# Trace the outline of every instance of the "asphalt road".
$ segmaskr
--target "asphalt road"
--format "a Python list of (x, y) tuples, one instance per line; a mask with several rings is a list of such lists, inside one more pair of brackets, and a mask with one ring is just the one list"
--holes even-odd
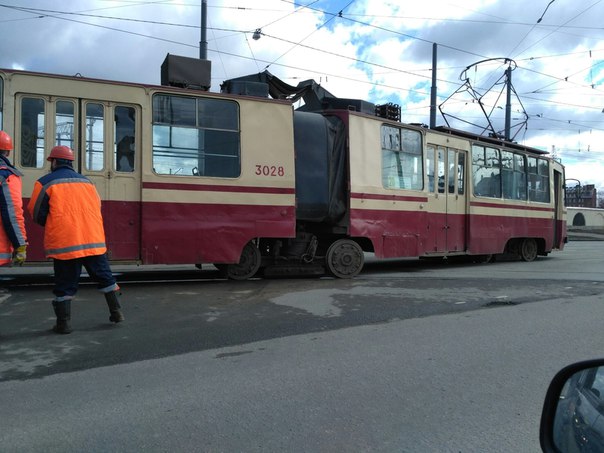
[(213, 270), (118, 268), (126, 323), (111, 326), (103, 298), (85, 281), (72, 308), (73, 334), (62, 337), (49, 332), (53, 319), (48, 272), (24, 279), (4, 272), (0, 300), (0, 451), (453, 451), (539, 451), (538, 422), (546, 387), (555, 372), (568, 363), (598, 356), (604, 347), (601, 325), (604, 289), (603, 242), (570, 242), (566, 250), (530, 263), (511, 261), (480, 265), (456, 265), (409, 260), (369, 261), (363, 274), (351, 281), (325, 278), (269, 279), (235, 282), (221, 280)]

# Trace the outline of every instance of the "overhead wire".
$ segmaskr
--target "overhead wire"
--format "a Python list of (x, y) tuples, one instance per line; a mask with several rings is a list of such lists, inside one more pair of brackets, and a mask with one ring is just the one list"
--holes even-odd
[[(29, 8), (17, 7), (13, 7), (14, 9), (34, 14), (42, 12), (44, 17), (50, 17), (65, 20), (69, 20), (73, 22), (96, 27), (133, 35), (157, 40), (165, 42), (172, 43), (189, 47), (196, 48), (196, 46), (181, 42), (135, 32), (128, 30), (122, 30), (118, 28), (106, 26), (98, 24), (81, 21), (59, 16), (65, 12), (53, 10), (45, 10), (48, 12), (44, 13), (42, 11)], [(362, 25), (371, 27), (401, 36), (402, 36), (428, 43), (428, 40), (392, 30), (352, 19), (346, 15), (342, 15), (341, 18)], [(171, 24), (159, 21), (144, 21), (135, 19), (131, 19), (112, 17), (98, 16), (102, 18), (108, 18), (116, 20), (123, 20), (135, 22), (148, 22), (160, 25), (167, 25), (194, 28), (199, 28), (198, 26), (179, 24)], [(481, 55), (451, 46), (441, 45), (443, 47), (476, 56), (481, 56)], [(377, 86), (381, 86), (389, 88), (393, 88), (404, 91), (420, 93), (418, 90), (405, 90), (399, 87), (393, 87), (389, 85), (381, 84), (374, 84)], [(331, 74), (330, 77), (336, 77), (365, 83), (364, 81), (352, 78), (339, 76), (335, 74)], [(223, 55), (231, 55), (242, 59), (242, 55), (231, 54), (219, 51), (215, 51), (219, 56)], [(144, 4), (164, 4), (167, 2), (157, 1), (152, 1), (148, 2), (144, 2)], [(396, 68), (391, 68), (386, 67), (382, 68), (398, 72), (406, 72)], [(358, 61), (368, 65), (375, 65), (375, 63), (358, 59)], [(527, 60), (534, 60), (540, 58), (546, 58), (549, 56), (541, 56), (539, 57), (532, 57)], [(325, 14), (330, 15), (333, 19), (335, 15), (324, 11), (316, 10), (314, 11), (319, 11)], [(269, 63), (285, 67), (290, 67), (292, 66), (278, 64), (274, 61)], [(567, 104), (556, 101), (549, 101), (555, 104), (567, 105)], [(584, 13), (588, 9), (600, 2), (596, 2), (577, 16)], [(310, 70), (307, 68), (295, 68), (299, 70), (308, 71)], [(539, 102), (544, 102), (544, 99), (534, 99)], [(68, 13), (74, 15), (80, 14), (81, 15), (86, 13)], [(132, 4), (141, 5), (141, 2), (132, 3)], [(555, 77), (547, 74), (539, 73), (546, 76)], [(413, 74), (422, 77), (427, 77), (420, 74)], [(95, 10), (110, 9), (108, 8), (100, 8)], [(443, 81), (446, 83), (453, 83), (449, 81)], [(530, 68), (522, 68), (525, 69), (530, 71)], [(7, 5), (0, 5), (0, 6), (7, 7)], [(564, 24), (567, 24), (571, 21), (568, 21)], [(275, 39), (280, 39), (276, 37), (272, 37)], [(296, 45), (302, 45), (301, 42)], [(320, 51), (323, 49), (314, 49)], [(240, 32), (234, 30), (232, 32)], [(531, 100), (535, 98), (527, 98)], [(578, 106), (583, 108), (586, 106)], [(559, 29), (563, 26), (561, 26), (556, 29)], [(126, 6), (125, 4), (120, 7)]]
[[(196, 48), (196, 46), (186, 43), (161, 38), (156, 36), (139, 33), (89, 22), (81, 21), (70, 18), (61, 17), (62, 11), (54, 10), (44, 10), (21, 7), (11, 7), (11, 8), (30, 13), (36, 13), (43, 12), (45, 16), (110, 30), (133, 35)], [(361, 63), (375, 66), (394, 71), (398, 73), (405, 73), (412, 75), (429, 79), (431, 76), (414, 73), (397, 68), (387, 66), (374, 63), (364, 60), (354, 58), (306, 45), (302, 44), (303, 40), (299, 42), (295, 42), (282, 38), (263, 33), (266, 36), (293, 45), (292, 49), (297, 46), (305, 47), (311, 50), (320, 52)], [(230, 31), (245, 34), (246, 31), (218, 28), (209, 27), (210, 30), (225, 31)], [(147, 21), (133, 20), (136, 22), (147, 22), (156, 24), (177, 26), (177, 24), (154, 21)], [(420, 93), (419, 91), (406, 89), (398, 86), (396, 89), (403, 91)], [(217, 51), (215, 51), (219, 56), (223, 54), (242, 57), (239, 55)], [(449, 80), (439, 79), (440, 82), (447, 83), (456, 83)], [(280, 57), (268, 63), (267, 68), (275, 63)], [(87, 15), (80, 13), (65, 13), (71, 15)], [(199, 26), (191, 26), (181, 25), (190, 28), (199, 28)], [(345, 78), (349, 80), (363, 81), (357, 79)], [(381, 86), (386, 87), (386, 85), (376, 84), (376, 86)], [(307, 68), (306, 71), (317, 72)], [(107, 18), (107, 16), (99, 16), (103, 18)], [(331, 77), (337, 77), (333, 73)], [(257, 59), (254, 55), (252, 60)], [(213, 51), (211, 48), (207, 50)], [(0, 4), (0, 7), (5, 5)]]
[[(426, 93), (416, 90), (406, 89), (386, 84), (362, 80), (338, 74), (326, 72), (321, 69), (321, 73), (333, 78), (351, 81), (363, 84), (385, 88), (406, 91), (410, 93), (424, 94)], [(276, 65), (284, 68), (293, 69), (298, 71), (311, 72), (319, 72), (296, 66), (280, 63), (273, 63)], [(249, 60), (253, 60), (253, 58), (240, 55), (224, 51), (219, 51), (211, 49), (208, 49), (209, 52), (220, 53), (227, 55)], [(260, 59), (258, 61), (265, 63), (269, 63), (269, 61)]]
[[(62, 14), (49, 13), (45, 13), (43, 17), (49, 17), (70, 22), (86, 25), (118, 32), (142, 37), (154, 39), (159, 41), (197, 48), (196, 46), (168, 39), (158, 37), (121, 29), (78, 20), (70, 18), (62, 17)], [(30, 8), (11, 6), (0, 4), (0, 7), (4, 7), (33, 14), (37, 13)]]
[[(409, 38), (432, 45), (434, 41), (425, 39), (404, 33), (394, 30), (389, 29), (365, 22), (353, 19), (347, 15), (341, 15), (340, 17), (344, 20), (361, 25), (394, 34), (400, 36)], [(486, 56), (478, 54), (441, 43), (437, 43), (440, 47), (462, 52), (473, 56), (477, 56), (481, 58), (487, 58)], [(334, 16), (338, 15), (337, 14), (314, 8), (304, 5), (304, 7), (323, 14)], [(295, 4), (295, 2), (290, 0), (280, 0), (286, 3)]]
[[(582, 88), (591, 88), (597, 91), (593, 83), (589, 85), (582, 84), (574, 82), (568, 79), (578, 74), (584, 73), (587, 69), (592, 69), (603, 64), (604, 64), (604, 60), (599, 62), (583, 68), (573, 73), (562, 78), (540, 73), (536, 71), (526, 68), (526, 70), (531, 72), (538, 73), (541, 75), (554, 78), (556, 80), (545, 86), (529, 91), (532, 93), (539, 93), (548, 88), (559, 83), (563, 82), (572, 84)], [(604, 95), (604, 91), (600, 91), (601, 94)]]
[[(224, 63), (224, 61), (221, 54), (218, 54), (223, 71), (225, 74), (226, 76), (227, 72), (226, 67)], [(215, 36), (215, 30), (211, 29), (212, 36), (214, 37), (214, 42), (216, 43), (218, 42)], [(248, 45), (249, 47), (249, 43), (248, 41)], [(251, 48), (250, 49), (251, 51)]]
[[(498, 20), (462, 19), (443, 17), (433, 18), (435, 17), (367, 14), (347, 13), (347, 17), (361, 17), (365, 18), (419, 20), (428, 21), (470, 23), (484, 24), (507, 25), (532, 26), (534, 23), (522, 22), (516, 22), (502, 19)], [(49, 12), (70, 15), (78, 15), (82, 16), (131, 22), (147, 23), (161, 25), (195, 28), (200, 28), (200, 25), (188, 25), (180, 23), (173, 23), (162, 21), (157, 21), (115, 16), (111, 16), (95, 14), (87, 14), (83, 12), (71, 12), (38, 8), (28, 8), (32, 11)], [(243, 6), (224, 6), (208, 5), (208, 8), (227, 9), (232, 9), (238, 11), (275, 12), (287, 12), (287, 14), (273, 23), (282, 19), (292, 14), (303, 14), (303, 6), (298, 6), (298, 11), (289, 12), (272, 8), (261, 8), (256, 6), (252, 8)], [(539, 24), (538, 28), (575, 29), (591, 31), (602, 31), (603, 27), (582, 26), (578, 25), (543, 24)], [(127, 5), (90, 9), (83, 11), (97, 11), (136, 6), (170, 4), (165, 0), (156, 0), (158, 1), (138, 2), (131, 2)], [(22, 18), (20, 19), (10, 19), (0, 20), (0, 23), (22, 20), (29, 20), (34, 18)], [(322, 10), (308, 11), (308, 15)], [(0, 5), (4, 7), (14, 7), (14, 5)], [(187, 6), (198, 6), (200, 5), (190, 4)], [(273, 24), (271, 23), (264, 25), (267, 26)], [(320, 1), (316, 0), (313, 3)]]
[[(263, 34), (262, 33), (262, 29), (269, 27), (274, 24), (294, 14), (299, 10), (295, 9), (284, 16), (283, 16), (269, 23), (264, 25), (261, 27), (256, 29), (255, 33)], [(249, 42), (246, 33), (245, 38), (249, 46)], [(317, 3), (320, 0), (314, 0), (311, 4)], [(253, 56), (253, 52), (250, 45), (250, 50)], [(265, 67), (266, 70), (270, 65), (270, 64)], [(258, 69), (260, 73), (260, 69), (258, 68)]]
[[(32, 13), (41, 13), (49, 17), (60, 18), (55, 15), (72, 15), (142, 23), (199, 29), (199, 25), (191, 25), (175, 23), (110, 16), (87, 14), (84, 12), (69, 12), (58, 10), (50, 10), (46, 9), (18, 7), (0, 4), (0, 7), (5, 7)], [(82, 21), (73, 21), (75, 22), (139, 36), (178, 44), (191, 47), (196, 47), (185, 43), (171, 40), (167, 40), (153, 36)], [(125, 2), (129, 5), (116, 6), (104, 8), (98, 8), (84, 11), (95, 11), (137, 5), (150, 5), (165, 4), (166, 2), (162, 0), (157, 1), (139, 2)], [(299, 12), (302, 9), (309, 9), (315, 12), (321, 12), (330, 15), (334, 18), (336, 14), (330, 13), (310, 7), (319, 0), (316, 0), (307, 5), (300, 5), (295, 12)], [(431, 76), (426, 76), (395, 68), (387, 68), (394, 71), (403, 72), (421, 77), (429, 78)], [(231, 31), (235, 33), (246, 33), (246, 31), (215, 28), (210, 27), (211, 30), (224, 31)], [(380, 66), (366, 60), (354, 59), (356, 61), (363, 64)], [(275, 39), (294, 44), (292, 41), (274, 36), (270, 36)], [(294, 13), (290, 13), (264, 26), (268, 26)], [(309, 46), (305, 46), (306, 48), (320, 52), (324, 52), (323, 50)], [(447, 48), (464, 52), (464, 50), (449, 46), (440, 45)], [(427, 40), (403, 34), (405, 36), (422, 41), (429, 42)], [(539, 58), (546, 58), (549, 56), (541, 56), (539, 57), (530, 57), (529, 60), (533, 60)], [(380, 27), (382, 30), (386, 30), (396, 34), (398, 32)], [(438, 80), (447, 83), (456, 83), (450, 81)], [(280, 0), (286, 3), (292, 3), (291, 1), (285, 0)], [(235, 7), (238, 9), (253, 9), (247, 8)], [(363, 24), (369, 26), (376, 27), (371, 24)], [(548, 76), (547, 74), (539, 73), (540, 75)], [(474, 53), (472, 54), (476, 56), (481, 56)], [(331, 53), (340, 56), (339, 54)]]
[[(304, 41), (307, 39), (330, 22), (337, 16), (333, 15), (332, 17), (317, 27), (310, 33), (301, 40), (295, 45), (282, 54), (273, 61), (273, 63), (279, 60), (284, 56), (290, 52)], [(339, 11), (339, 17), (342, 17), (342, 11), (352, 4), (356, 0), (350, 0), (348, 4), (343, 8)], [(265, 69), (269, 69), (267, 68), (272, 64), (268, 64)], [(303, 5), (304, 9), (308, 7), (307, 5)], [(317, 2), (315, 1), (311, 5)]]
[[(556, 28), (546, 35), (540, 39), (533, 43), (518, 54), (519, 55), (521, 55), (530, 49), (550, 36), (558, 30), (560, 28)], [(578, 17), (584, 14), (592, 8), (598, 4), (602, 2), (602, 0), (597, 0), (596, 2), (586, 8), (578, 14), (574, 16), (567, 21), (562, 25), (564, 25), (571, 22), (577, 18)]]

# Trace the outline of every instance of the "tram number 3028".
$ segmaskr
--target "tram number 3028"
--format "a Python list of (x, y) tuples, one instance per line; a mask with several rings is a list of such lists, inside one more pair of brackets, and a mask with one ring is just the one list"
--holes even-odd
[(255, 167), (255, 173), (257, 176), (278, 177), (283, 177), (285, 174), (285, 170), (283, 166), (265, 165), (261, 165), (257, 164)]

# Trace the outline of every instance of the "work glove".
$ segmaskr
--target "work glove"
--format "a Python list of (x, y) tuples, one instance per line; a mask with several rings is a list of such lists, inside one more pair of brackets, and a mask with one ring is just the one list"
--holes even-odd
[(20, 246), (14, 250), (12, 263), (15, 265), (22, 266), (26, 259), (26, 245), (22, 245)]

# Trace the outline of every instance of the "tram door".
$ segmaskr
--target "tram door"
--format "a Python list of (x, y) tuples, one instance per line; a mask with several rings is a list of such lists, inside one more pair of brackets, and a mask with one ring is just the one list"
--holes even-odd
[(465, 251), (466, 247), (466, 171), (467, 155), (465, 151), (439, 146), (428, 145), (428, 159), (435, 163), (427, 162), (429, 180), (430, 202), (430, 209), (428, 231), (428, 252), (440, 253)]
[(140, 120), (141, 110), (138, 106), (95, 101), (81, 101), (80, 119), (81, 141), (78, 149), (80, 171), (93, 181), (101, 197), (109, 259), (114, 260), (140, 260), (141, 185)]
[[(65, 145), (74, 150), (75, 156), (74, 168), (92, 180), (101, 196), (107, 242), (110, 258), (116, 260), (138, 260), (140, 255), (140, 129), (140, 107), (85, 100), (63, 96), (54, 96), (24, 93), (16, 96), (15, 145), (14, 159), (17, 166), (23, 173), (23, 192), (26, 203), (33, 189), (34, 182), (51, 170), (46, 158), (54, 145)], [(29, 261), (44, 261), (43, 238), (43, 229), (35, 224), (26, 215), (26, 225), (29, 240), (28, 257)]]

